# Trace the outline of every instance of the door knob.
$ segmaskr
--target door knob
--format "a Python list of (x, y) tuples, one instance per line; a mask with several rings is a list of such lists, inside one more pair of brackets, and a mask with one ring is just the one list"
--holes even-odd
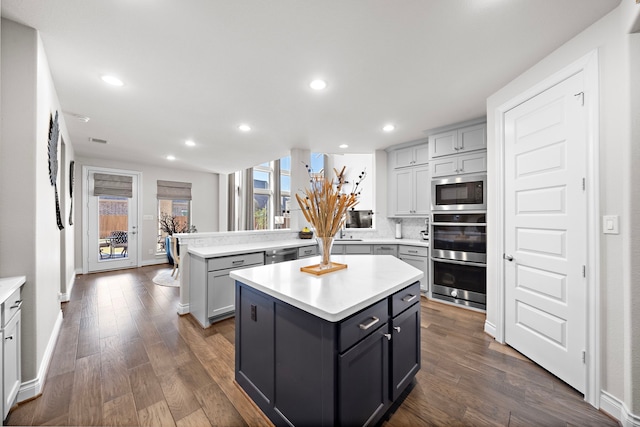
[(503, 258), (508, 261), (510, 262), (514, 260), (513, 256), (505, 254), (503, 254)]

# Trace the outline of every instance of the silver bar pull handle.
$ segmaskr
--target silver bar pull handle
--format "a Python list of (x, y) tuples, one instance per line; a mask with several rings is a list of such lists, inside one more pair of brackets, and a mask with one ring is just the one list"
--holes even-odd
[(244, 260), (235, 260), (237, 261), (233, 261), (232, 264), (235, 265), (241, 265), (246, 261)]
[(370, 321), (369, 322), (365, 324), (363, 323), (359, 324), (359, 328), (363, 330), (367, 330), (368, 329), (374, 325), (379, 322), (380, 319), (377, 317), (376, 316), (372, 316)]
[(390, 341), (392, 337), (391, 338), (391, 334), (383, 334), (383, 336), (384, 336)]
[(416, 298), (418, 296), (416, 295), (412, 295), (410, 294), (402, 298), (402, 301), (405, 302), (410, 302)]
[(23, 300), (17, 300), (19, 301), (15, 301), (14, 305), (10, 306), (10, 309), (16, 309), (20, 308), (23, 302)]
[(397, 331), (399, 334), (401, 331), (401, 327), (397, 326), (392, 328)]

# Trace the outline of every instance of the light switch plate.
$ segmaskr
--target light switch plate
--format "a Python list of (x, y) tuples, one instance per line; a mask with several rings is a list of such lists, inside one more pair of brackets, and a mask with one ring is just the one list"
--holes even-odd
[(603, 234), (619, 234), (619, 215), (604, 215), (602, 224)]

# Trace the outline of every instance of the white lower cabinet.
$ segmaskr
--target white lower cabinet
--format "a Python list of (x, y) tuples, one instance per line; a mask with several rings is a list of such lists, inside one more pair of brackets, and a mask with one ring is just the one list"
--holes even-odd
[(420, 288), (421, 292), (426, 294), (429, 289), (429, 261), (428, 248), (405, 245), (398, 245), (399, 258), (409, 264), (423, 271), (424, 276), (420, 281)]
[[(0, 336), (2, 340), (2, 350), (0, 358), (0, 363), (2, 367), (2, 409), (3, 419), (5, 419), (16, 400), (21, 384), (21, 308), (22, 304), (21, 293), (21, 289), (25, 279), (22, 278), (17, 282), (9, 280), (11, 288), (11, 293), (8, 298), (1, 302), (0, 315), (1, 321)], [(0, 279), (0, 289), (6, 284), (7, 279)]]

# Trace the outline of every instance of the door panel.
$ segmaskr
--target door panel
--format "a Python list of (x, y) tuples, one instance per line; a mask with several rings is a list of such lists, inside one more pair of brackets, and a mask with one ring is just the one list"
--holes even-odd
[[(89, 272), (93, 272), (134, 267), (138, 265), (138, 251), (137, 247), (138, 237), (138, 208), (137, 204), (138, 192), (138, 175), (120, 171), (99, 169), (87, 169), (85, 176), (85, 183), (87, 187), (85, 194), (87, 202), (84, 208), (86, 213), (87, 241), (86, 260)], [(131, 177), (132, 197), (113, 195), (94, 195), (94, 174), (106, 174), (117, 176)]]
[(578, 390), (584, 393), (586, 373), (582, 357), (586, 344), (586, 279), (582, 276), (587, 254), (586, 227), (586, 195), (582, 185), (586, 172), (586, 110), (582, 104), (582, 97), (575, 97), (582, 91), (583, 75), (579, 73), (505, 113), (505, 231), (505, 259), (504, 265), (505, 271), (505, 339), (507, 343)]

